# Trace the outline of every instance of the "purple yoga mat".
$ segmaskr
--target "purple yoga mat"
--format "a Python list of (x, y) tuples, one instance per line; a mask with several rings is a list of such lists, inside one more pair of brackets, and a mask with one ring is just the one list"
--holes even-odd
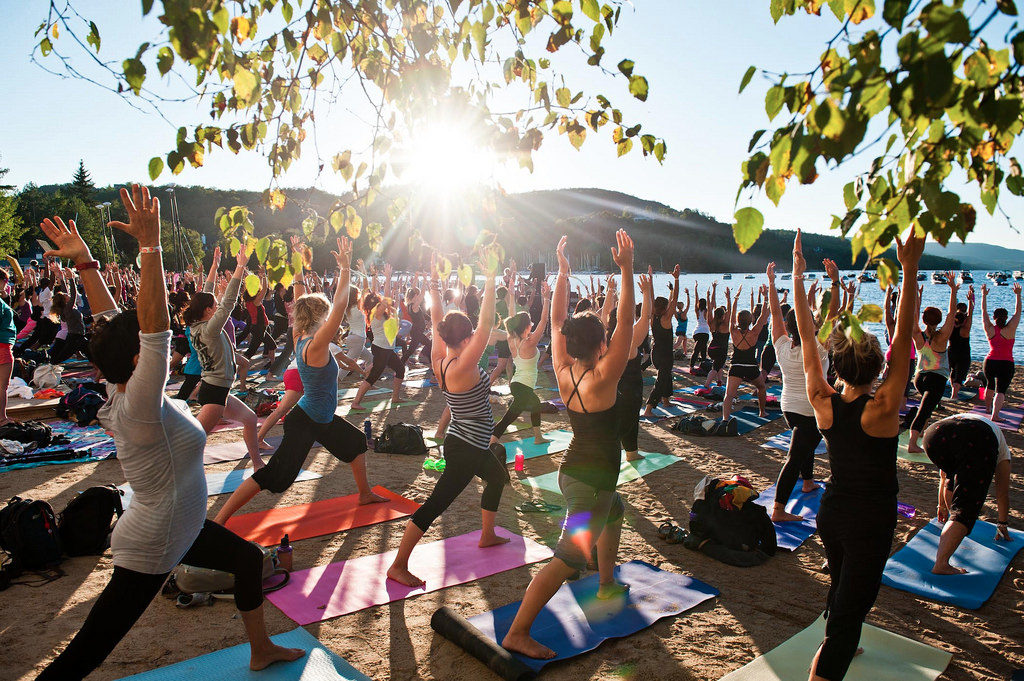
[(499, 535), (511, 537), (509, 544), (478, 549), (479, 531), (416, 546), (410, 560), (410, 571), (425, 581), (425, 586), (413, 588), (386, 579), (386, 572), (398, 550), (375, 555), (360, 557), (292, 573), (289, 585), (266, 596), (286, 615), (302, 626), (417, 595), (468, 582), (550, 558), (553, 554), (550, 549), (534, 541), (499, 528)]
[[(1010, 407), (1004, 406), (1000, 411), (1000, 421), (996, 423), (1002, 430), (1011, 431), (1015, 431), (1019, 429), (1024, 419), (1024, 410), (1014, 407)], [(984, 405), (977, 405), (971, 409), (970, 413), (988, 417), (991, 413), (985, 409)]]

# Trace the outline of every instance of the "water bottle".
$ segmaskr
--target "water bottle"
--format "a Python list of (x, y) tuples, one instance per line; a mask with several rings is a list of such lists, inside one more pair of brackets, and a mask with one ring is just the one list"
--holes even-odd
[(282, 568), (290, 572), (292, 569), (293, 548), (290, 544), (288, 533), (282, 537), (280, 544), (276, 550), (276, 554), (278, 561), (278, 565)]
[(366, 439), (367, 447), (372, 450), (374, 446), (372, 425), (371, 420), (368, 418), (364, 420), (363, 428), (364, 434)]
[(525, 457), (522, 451), (515, 453), (514, 471), (519, 472), (524, 472), (524, 465)]

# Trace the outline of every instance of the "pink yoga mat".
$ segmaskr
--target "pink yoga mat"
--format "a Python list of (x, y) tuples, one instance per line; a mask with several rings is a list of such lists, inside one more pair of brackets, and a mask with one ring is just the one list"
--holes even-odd
[(417, 546), (410, 559), (410, 571), (427, 582), (423, 587), (411, 588), (386, 579), (385, 574), (398, 550), (375, 555), (361, 557), (291, 573), (291, 579), (287, 586), (266, 596), (286, 615), (301, 625), (310, 624), (417, 595), (468, 582), (550, 558), (553, 554), (550, 548), (498, 527), (498, 534), (512, 538), (509, 544), (478, 549), (479, 531)]
[[(1004, 406), (1000, 412), (1000, 420), (997, 424), (1002, 430), (1015, 431), (1020, 428), (1024, 419), (1024, 410), (1014, 407)], [(985, 405), (977, 405), (972, 408), (970, 413), (989, 417), (990, 411), (985, 409)]]

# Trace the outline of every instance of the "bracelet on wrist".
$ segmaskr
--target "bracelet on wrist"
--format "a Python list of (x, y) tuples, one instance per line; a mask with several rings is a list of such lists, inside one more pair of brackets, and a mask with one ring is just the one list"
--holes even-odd
[(162, 252), (162, 247), (158, 245), (156, 246), (140, 246), (139, 251), (140, 254), (153, 254)]
[(100, 263), (95, 260), (91, 260), (84, 262), (75, 264), (75, 269), (80, 272), (91, 269), (100, 269)]

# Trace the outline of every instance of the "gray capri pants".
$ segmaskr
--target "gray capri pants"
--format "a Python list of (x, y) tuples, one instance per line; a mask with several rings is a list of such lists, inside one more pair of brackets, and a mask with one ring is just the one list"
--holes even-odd
[(555, 548), (554, 555), (569, 566), (582, 572), (586, 571), (592, 550), (602, 532), (607, 525), (621, 522), (624, 514), (624, 507), (617, 491), (601, 490), (560, 471), (558, 477), (559, 487), (566, 501), (566, 514), (560, 537)]

